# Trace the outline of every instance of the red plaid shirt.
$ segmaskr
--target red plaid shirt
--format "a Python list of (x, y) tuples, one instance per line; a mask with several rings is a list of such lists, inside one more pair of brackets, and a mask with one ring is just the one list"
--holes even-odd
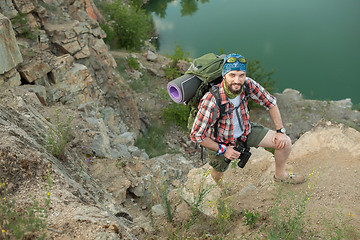
[[(226, 96), (222, 83), (218, 85), (221, 99), (221, 104), (226, 104), (225, 108), (225, 112), (231, 111), (230, 113), (223, 116), (218, 122), (218, 133), (216, 139), (214, 132), (216, 119), (220, 118), (220, 108), (218, 108), (217, 117), (213, 118), (216, 101), (215, 97), (209, 92), (204, 95), (199, 104), (197, 116), (196, 116), (190, 135), (192, 141), (200, 143), (207, 137), (218, 143), (223, 143), (227, 145), (235, 145), (236, 139), (233, 138), (232, 111), (235, 106), (230, 102)], [(249, 96), (257, 103), (263, 106), (268, 110), (276, 105), (276, 98), (273, 96), (258, 83), (248, 77), (245, 80), (247, 84)], [(247, 135), (251, 132), (250, 118), (248, 108), (248, 98), (245, 97), (245, 89), (240, 96), (241, 101), (240, 104), (240, 110), (245, 129), (241, 139), (245, 140)]]

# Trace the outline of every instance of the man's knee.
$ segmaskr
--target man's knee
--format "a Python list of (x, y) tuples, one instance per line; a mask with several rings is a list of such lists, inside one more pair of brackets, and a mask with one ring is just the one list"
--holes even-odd
[(290, 150), (292, 146), (292, 142), (289, 136), (287, 134), (286, 136), (286, 148), (290, 148)]

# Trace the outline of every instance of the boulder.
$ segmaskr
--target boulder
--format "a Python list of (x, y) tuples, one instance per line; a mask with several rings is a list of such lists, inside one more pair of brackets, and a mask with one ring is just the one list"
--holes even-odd
[(148, 50), (146, 54), (146, 59), (149, 61), (156, 61), (157, 59), (157, 55), (153, 52), (149, 50)]
[(15, 86), (19, 86), (21, 83), (21, 78), (19, 72), (14, 68), (7, 72), (2, 75), (0, 75), (0, 87), (3, 88), (11, 88)]
[(0, 57), (1, 55), (0, 62), (0, 75), (5, 73), (16, 67), (17, 65), (23, 61), (23, 59), (18, 46), (17, 43), (14, 32), (13, 33), (12, 25), (9, 19), (0, 13)]
[(29, 63), (20, 67), (19, 70), (18, 70), (22, 78), (23, 79), (29, 83), (33, 83), (34, 81), (43, 77), (47, 75), (51, 70), (52, 69), (50, 65), (45, 62), (41, 61), (35, 61), (37, 60), (33, 61), (32, 61)]
[(7, 17), (11, 19), (11, 18), (15, 17), (18, 13), (13, 4), (12, 0), (3, 0), (1, 1), (0, 2), (0, 12), (1, 12)]
[(31, 1), (23, 0), (13, 0), (14, 4), (16, 8), (17, 9), (18, 9), (20, 13), (29, 13), (35, 9), (35, 7)]

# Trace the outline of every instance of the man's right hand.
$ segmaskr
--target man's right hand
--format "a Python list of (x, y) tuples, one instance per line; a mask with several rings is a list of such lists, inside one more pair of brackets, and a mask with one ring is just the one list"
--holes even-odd
[(226, 151), (224, 155), (227, 159), (231, 160), (231, 161), (239, 158), (241, 153), (235, 150), (234, 147), (235, 146), (228, 146)]

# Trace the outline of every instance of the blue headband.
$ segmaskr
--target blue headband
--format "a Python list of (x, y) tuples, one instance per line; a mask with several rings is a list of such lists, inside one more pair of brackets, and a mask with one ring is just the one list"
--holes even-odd
[(229, 58), (233, 57), (240, 58), (245, 58), (241, 55), (237, 54), (228, 54), (224, 59), (224, 65), (222, 70), (222, 74), (223, 78), (229, 71), (235, 71), (233, 70), (242, 71), (246, 73), (246, 67), (247, 69), (246, 63), (240, 63), (237, 59), (235, 62), (231, 63), (226, 62)]

